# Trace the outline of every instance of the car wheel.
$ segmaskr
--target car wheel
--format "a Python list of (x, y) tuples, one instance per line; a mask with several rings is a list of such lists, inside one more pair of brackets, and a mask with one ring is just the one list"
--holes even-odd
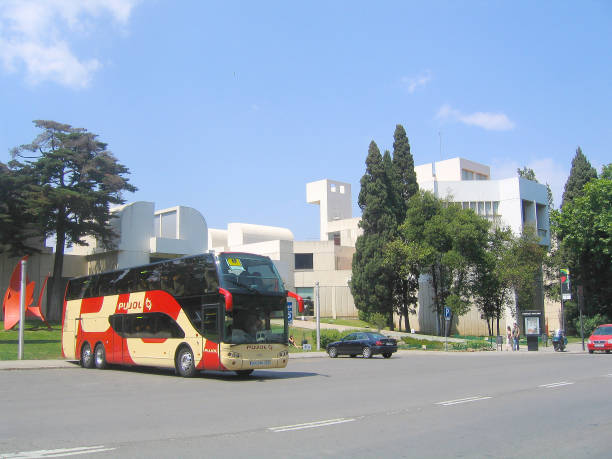
[(87, 342), (82, 345), (81, 352), (80, 363), (83, 368), (93, 368), (94, 364), (94, 360), (90, 345)]
[(95, 348), (94, 353), (94, 359), (95, 367), (98, 369), (104, 369), (107, 367), (107, 363), (105, 355), (105, 351), (104, 347), (102, 343), (98, 343)]
[(594, 353), (594, 350), (589, 350), (589, 353), (592, 354)]
[(609, 350), (604, 351), (608, 354), (612, 351)]
[(372, 351), (370, 347), (366, 346), (362, 349), (362, 354), (363, 358), (371, 358), (372, 356)]
[(382, 353), (383, 357), (387, 359), (391, 357), (392, 355), (392, 353), (383, 353), (383, 355)]
[(192, 350), (188, 347), (184, 347), (180, 349), (176, 358), (176, 370), (179, 375), (183, 377), (190, 377), (194, 376), (196, 371), (195, 366)]
[(237, 375), (241, 377), (245, 377), (250, 375), (252, 374), (254, 370), (252, 369), (248, 369), (250, 370), (237, 370), (235, 371)]
[(337, 352), (337, 348), (335, 347), (331, 347), (328, 349), (328, 353), (331, 358), (336, 358), (338, 354)]

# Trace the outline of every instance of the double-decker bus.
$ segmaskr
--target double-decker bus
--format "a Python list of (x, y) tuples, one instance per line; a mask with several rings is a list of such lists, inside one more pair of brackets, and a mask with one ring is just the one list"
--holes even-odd
[(138, 365), (174, 368), (179, 375), (189, 377), (202, 370), (234, 371), (240, 375), (249, 375), (254, 369), (285, 368), (288, 361), (288, 320), (287, 297), (293, 297), (303, 311), (303, 298), (285, 290), (280, 275), (269, 257), (246, 253), (223, 252), (216, 255), (209, 253), (168, 260), (150, 264), (71, 279), (67, 285), (63, 307), (62, 352), (65, 358), (78, 360), (84, 368), (104, 368), (109, 364)]

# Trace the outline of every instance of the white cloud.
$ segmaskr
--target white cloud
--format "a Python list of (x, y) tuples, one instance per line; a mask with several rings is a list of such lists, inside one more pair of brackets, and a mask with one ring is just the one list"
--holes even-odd
[(132, 10), (141, 0), (4, 0), (0, 4), (0, 60), (7, 71), (16, 72), (23, 66), (26, 80), (33, 84), (45, 81), (51, 81), (73, 88), (80, 88), (88, 86), (95, 71), (100, 68), (100, 64), (95, 58), (80, 58), (75, 55), (69, 43), (70, 32), (85, 35), (93, 27), (93, 22), (101, 17), (107, 16), (120, 25), (126, 25)]
[(467, 125), (476, 126), (488, 130), (506, 131), (514, 129), (515, 125), (505, 114), (501, 113), (477, 112), (470, 114), (465, 114), (458, 110), (453, 108), (449, 105), (445, 104), (439, 110), (436, 116), (437, 119), (457, 121)]
[(414, 93), (418, 87), (427, 85), (431, 79), (431, 73), (429, 70), (422, 74), (416, 77), (402, 77), (401, 80), (402, 83), (410, 94)]

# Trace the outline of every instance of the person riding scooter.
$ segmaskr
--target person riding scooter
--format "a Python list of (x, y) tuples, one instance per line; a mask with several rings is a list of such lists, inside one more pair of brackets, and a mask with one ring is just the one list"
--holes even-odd
[(552, 339), (553, 346), (555, 351), (564, 351), (567, 344), (567, 338), (565, 335), (564, 330), (560, 329), (559, 329), (554, 332)]

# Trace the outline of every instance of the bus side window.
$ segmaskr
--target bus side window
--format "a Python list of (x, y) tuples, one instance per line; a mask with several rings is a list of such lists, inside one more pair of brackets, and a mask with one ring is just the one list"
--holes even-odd
[(109, 317), (109, 321), (110, 325), (115, 332), (121, 336), (123, 336), (124, 332), (123, 321), (124, 315), (120, 314), (115, 314), (110, 316)]

